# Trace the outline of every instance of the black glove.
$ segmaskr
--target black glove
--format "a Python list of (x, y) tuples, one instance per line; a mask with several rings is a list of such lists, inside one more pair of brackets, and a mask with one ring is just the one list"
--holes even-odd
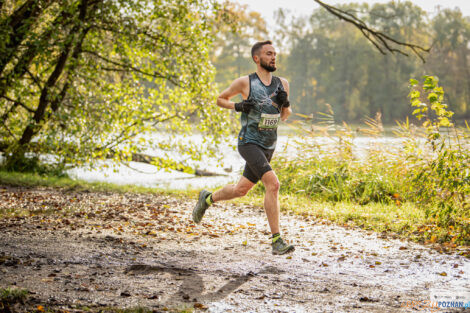
[(235, 104), (235, 111), (240, 112), (249, 113), (252, 108), (254, 107), (255, 103), (254, 101), (250, 99), (251, 100), (244, 100)]
[(288, 107), (290, 106), (290, 102), (288, 100), (287, 92), (279, 88), (278, 92), (276, 96), (275, 101), (280, 107)]

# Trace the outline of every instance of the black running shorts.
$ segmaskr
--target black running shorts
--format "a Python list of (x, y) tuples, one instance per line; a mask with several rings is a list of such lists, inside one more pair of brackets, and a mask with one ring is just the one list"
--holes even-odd
[(238, 145), (238, 150), (240, 154), (244, 159), (246, 163), (243, 174), (247, 179), (254, 183), (258, 182), (264, 174), (272, 169), (269, 163), (271, 159), (275, 149), (265, 149), (255, 144), (247, 143), (248, 144)]

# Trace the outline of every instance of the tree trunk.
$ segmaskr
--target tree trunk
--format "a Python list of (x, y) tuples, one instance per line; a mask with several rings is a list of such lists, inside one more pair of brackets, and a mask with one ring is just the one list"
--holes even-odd
[[(83, 0), (79, 7), (80, 12), (78, 20), (79, 20), (78, 24), (74, 26), (70, 32), (71, 39), (66, 44), (58, 59), (57, 63), (54, 70), (49, 77), (41, 93), (38, 106), (34, 114), (33, 119), (34, 123), (30, 123), (25, 129), (21, 138), (19, 141), (19, 146), (23, 147), (29, 143), (33, 137), (39, 131), (41, 127), (39, 123), (44, 120), (46, 109), (56, 99), (50, 94), (52, 87), (55, 86), (60, 77), (63, 72), (71, 50), (74, 44), (81, 45), (81, 42), (76, 42), (77, 33), (81, 33), (81, 39), (83, 42), (84, 36), (83, 32), (88, 31), (83, 29), (81, 25), (85, 18), (87, 10), (87, 0)], [(80, 32), (81, 28), (82, 32)]]
[[(137, 162), (149, 164), (152, 164), (152, 162), (155, 158), (155, 157), (148, 155), (140, 153), (133, 153), (132, 156), (132, 161)], [(196, 176), (229, 176), (226, 174), (222, 174), (211, 172), (206, 170), (195, 168), (194, 167), (191, 174), (193, 174)], [(187, 167), (182, 164), (178, 164), (175, 169), (175, 170), (183, 172), (187, 172), (186, 169)], [(111, 158), (114, 157), (112, 153), (107, 157)]]
[(0, 23), (1, 27), (5, 29), (9, 32), (6, 39), (6, 44), (4, 53), (0, 54), (0, 74), (2, 73), (5, 67), (11, 60), (18, 48), (20, 44), (25, 38), (35, 24), (37, 18), (41, 12), (41, 1), (45, 5), (51, 1), (28, 0), (10, 16)]
[(17, 80), (23, 77), (26, 73), (29, 66), (35, 57), (42, 51), (43, 47), (50, 39), (53, 33), (57, 31), (57, 27), (59, 27), (61, 23), (65, 23), (67, 20), (67, 16), (70, 14), (64, 10), (59, 15), (52, 23), (49, 29), (44, 32), (41, 36), (41, 39), (37, 42), (33, 43), (19, 56), (18, 61), (10, 72), (0, 77), (0, 97), (5, 95), (9, 86), (11, 85), (12, 81)]

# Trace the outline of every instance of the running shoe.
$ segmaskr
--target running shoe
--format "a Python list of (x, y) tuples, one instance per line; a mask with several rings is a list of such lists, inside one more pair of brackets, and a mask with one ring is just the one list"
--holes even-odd
[(206, 210), (209, 206), (206, 202), (206, 199), (211, 193), (205, 190), (201, 190), (199, 194), (199, 198), (197, 203), (193, 210), (192, 214), (193, 220), (196, 223), (200, 223), (204, 215)]
[(272, 254), (276, 255), (280, 255), (295, 251), (295, 247), (292, 245), (288, 245), (281, 239), (283, 238), (280, 238), (270, 245), (272, 245)]

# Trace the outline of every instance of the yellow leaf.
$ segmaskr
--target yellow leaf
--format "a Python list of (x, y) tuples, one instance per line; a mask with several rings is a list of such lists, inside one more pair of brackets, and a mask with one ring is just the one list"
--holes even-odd
[(203, 309), (203, 310), (207, 309), (207, 306), (204, 305), (200, 303), (195, 303), (194, 306), (194, 308), (199, 309)]
[(435, 243), (437, 240), (437, 236), (436, 235), (432, 235), (430, 241), (430, 242)]
[(443, 272), (438, 274), (441, 276), (447, 276), (447, 273), (445, 272)]
[(242, 245), (246, 246), (247, 244), (247, 240), (246, 240), (242, 242)]
[(37, 308), (38, 311), (43, 312), (44, 312), (44, 307), (42, 305), (38, 305)]

